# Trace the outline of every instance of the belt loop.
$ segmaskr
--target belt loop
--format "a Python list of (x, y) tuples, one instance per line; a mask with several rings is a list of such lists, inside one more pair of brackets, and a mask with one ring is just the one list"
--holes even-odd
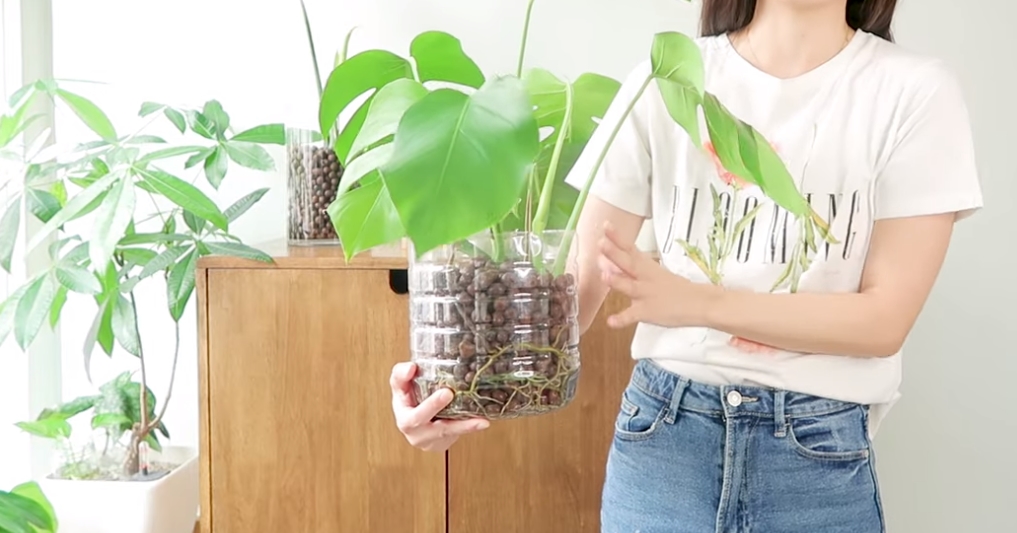
[(689, 380), (684, 377), (679, 377), (678, 381), (676, 382), (666, 414), (664, 418), (665, 422), (669, 424), (674, 424), (681, 404), (682, 398), (689, 384)]
[(774, 437), (783, 438), (786, 436), (787, 423), (785, 413), (786, 392), (783, 390), (775, 391), (774, 398), (774, 424), (775, 428)]

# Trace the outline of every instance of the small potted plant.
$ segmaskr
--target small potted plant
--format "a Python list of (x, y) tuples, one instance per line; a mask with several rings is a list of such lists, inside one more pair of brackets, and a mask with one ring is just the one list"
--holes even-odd
[[(748, 185), (756, 186), (807, 227), (812, 250), (816, 233), (826, 238), (826, 227), (795, 187), (783, 163), (757, 131), (731, 114), (705, 87), (703, 62), (696, 41), (678, 32), (661, 32), (653, 38), (647, 74), (630, 101), (614, 102), (621, 84), (604, 76), (586, 73), (571, 82), (540, 68), (524, 69), (527, 30), (535, 2), (528, 2), (516, 74), (485, 76), (454, 36), (433, 30), (420, 34), (411, 42), (408, 59), (385, 50), (365, 50), (340, 63), (330, 74), (319, 105), (319, 132), (332, 132), (338, 116), (361, 94), (370, 94), (353, 116), (363, 115), (363, 121), (350, 121), (339, 131), (353, 146), (338, 160), (345, 170), (329, 212), (347, 257), (407, 237), (412, 246), (409, 273), (412, 359), (421, 367), (417, 379), (418, 401), (443, 386), (456, 392), (454, 401), (437, 416), (441, 418), (482, 417), (493, 419), (549, 413), (566, 406), (575, 395), (580, 365), (574, 256), (576, 224), (596, 174), (621, 125), (650, 85), (655, 84), (672, 119), (689, 134), (689, 140)], [(577, 191), (563, 181), (597, 129), (608, 127), (584, 186)], [(618, 110), (614, 123), (598, 125), (612, 105)], [(708, 130), (709, 144), (702, 141), (700, 110)]]
[[(42, 224), (25, 248), (28, 254), (48, 241), (50, 268), (35, 274), (0, 304), (0, 342), (11, 336), (22, 349), (28, 349), (42, 327), (59, 324), (69, 294), (80, 294), (92, 298), (97, 306), (83, 347), (86, 373), (96, 346), (111, 356), (116, 346), (137, 358), (137, 367), (100, 386), (96, 392), (41, 411), (36, 418), (17, 424), (28, 434), (55, 440), (63, 456), (58, 469), (40, 482), (60, 516), (62, 531), (128, 531), (140, 533), (190, 533), (198, 511), (198, 476), (195, 449), (162, 446), (171, 435), (163, 420), (172, 392), (180, 349), (179, 322), (195, 290), (195, 265), (199, 257), (216, 253), (272, 262), (265, 253), (247, 245), (229, 231), (233, 223), (261, 199), (268, 189), (256, 189), (223, 210), (193, 182), (201, 176), (213, 190), (219, 188), (231, 164), (261, 171), (274, 169), (274, 160), (262, 144), (284, 144), (282, 124), (262, 125), (234, 134), (230, 116), (215, 99), (197, 109), (184, 109), (150, 102), (142, 103), (139, 114), (148, 124), (130, 135), (121, 135), (101, 109), (87, 99), (49, 80), (32, 83), (11, 96), (11, 112), (1, 118), (14, 134), (1, 139), (6, 147), (31, 119), (28, 109), (36, 98), (50, 98), (69, 107), (99, 138), (70, 150), (29, 151), (19, 189), (0, 218), (0, 264), (8, 272), (23, 213), (30, 214)], [(160, 404), (149, 387), (151, 360), (138, 318), (138, 286), (163, 279), (170, 313), (177, 332), (167, 389)], [(189, 140), (172, 143), (146, 132), (149, 125), (164, 118)], [(72, 419), (88, 416), (89, 433), (76, 443), (72, 438)], [(198, 173), (189, 181), (169, 170), (173, 162)], [(152, 208), (140, 209), (140, 199), (151, 200)]]
[(18, 485), (9, 491), (0, 490), (0, 533), (56, 533), (58, 529), (58, 521), (50, 502), (36, 482), (27, 482)]

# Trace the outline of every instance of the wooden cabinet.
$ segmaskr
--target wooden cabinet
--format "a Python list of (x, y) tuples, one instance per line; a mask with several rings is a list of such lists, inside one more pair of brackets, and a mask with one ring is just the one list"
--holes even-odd
[[(317, 533), (430, 533), (599, 532), (600, 486), (618, 400), (633, 367), (628, 351), (632, 330), (610, 331), (601, 320), (582, 340), (582, 367), (578, 398), (564, 411), (544, 416), (497, 423), (483, 433), (464, 438), (446, 454), (424, 453), (409, 446), (394, 426), (388, 382), (391, 365), (408, 357), (408, 297), (401, 288), (406, 261), (403, 257), (359, 257), (347, 265), (337, 247), (278, 247), (274, 248), (275, 265), (221, 257), (203, 258), (196, 273), (199, 306), (202, 533), (312, 532)], [(620, 299), (611, 297), (602, 312), (622, 307)]]

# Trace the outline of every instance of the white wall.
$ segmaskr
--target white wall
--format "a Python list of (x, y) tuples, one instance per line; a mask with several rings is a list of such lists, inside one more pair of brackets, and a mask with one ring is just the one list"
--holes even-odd
[[(891, 531), (935, 533), (1008, 531), (1009, 505), (1016, 501), (1017, 458), (1007, 440), (1017, 438), (1017, 420), (1011, 382), (1017, 371), (1012, 344), (1002, 333), (1014, 323), (1017, 290), (1011, 280), (1017, 263), (1005, 237), (1014, 234), (1015, 172), (1011, 156), (1012, 123), (1017, 122), (1016, 93), (1017, 38), (1009, 29), (1017, 10), (1008, 0), (901, 0), (897, 39), (903, 44), (940, 55), (960, 71), (972, 110), (988, 208), (961, 226), (940, 283), (907, 346), (904, 397), (878, 435), (880, 473)], [(316, 95), (297, 0), (254, 3), (240, 0), (187, 0), (139, 2), (135, 0), (55, 0), (55, 68), (57, 77), (99, 80), (110, 86), (81, 88), (109, 111), (118, 125), (132, 120), (141, 99), (199, 105), (207, 98), (218, 97), (240, 126), (272, 121), (315, 123)], [(416, 32), (438, 28), (456, 33), (485, 70), (513, 71), (524, 0), (340, 0), (309, 0), (322, 66), (326, 66), (352, 24), (364, 27), (354, 36), (354, 48), (382, 46), (402, 52)], [(619, 78), (647, 54), (653, 31), (670, 28), (694, 33), (697, 8), (675, 0), (541, 0), (538, 4), (530, 46), (530, 62), (573, 76), (590, 69)], [(226, 202), (263, 183), (275, 187), (237, 233), (254, 240), (283, 237), (285, 224), (284, 183), (281, 174), (261, 175), (235, 170), (218, 197)], [(176, 395), (167, 420), (178, 444), (197, 443), (195, 338), (193, 313), (185, 317), (185, 348)], [(161, 286), (154, 286), (141, 313), (142, 329), (159, 365), (166, 366), (171, 331)], [(63, 324), (65, 395), (88, 393), (78, 349), (90, 322), (86, 317)], [(99, 357), (93, 362), (97, 379), (109, 377), (131, 361)], [(153, 379), (154, 390), (161, 398), (166, 380)], [(75, 308), (89, 309), (83, 300)]]

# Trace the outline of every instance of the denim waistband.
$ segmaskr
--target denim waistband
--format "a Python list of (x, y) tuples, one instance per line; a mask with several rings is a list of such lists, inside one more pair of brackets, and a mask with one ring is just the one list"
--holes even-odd
[(776, 415), (781, 418), (788, 417), (813, 416), (836, 412), (859, 406), (857, 404), (800, 393), (765, 387), (744, 385), (715, 385), (694, 381), (666, 370), (649, 359), (641, 359), (636, 362), (630, 383), (643, 392), (663, 401), (684, 409), (709, 413)]

